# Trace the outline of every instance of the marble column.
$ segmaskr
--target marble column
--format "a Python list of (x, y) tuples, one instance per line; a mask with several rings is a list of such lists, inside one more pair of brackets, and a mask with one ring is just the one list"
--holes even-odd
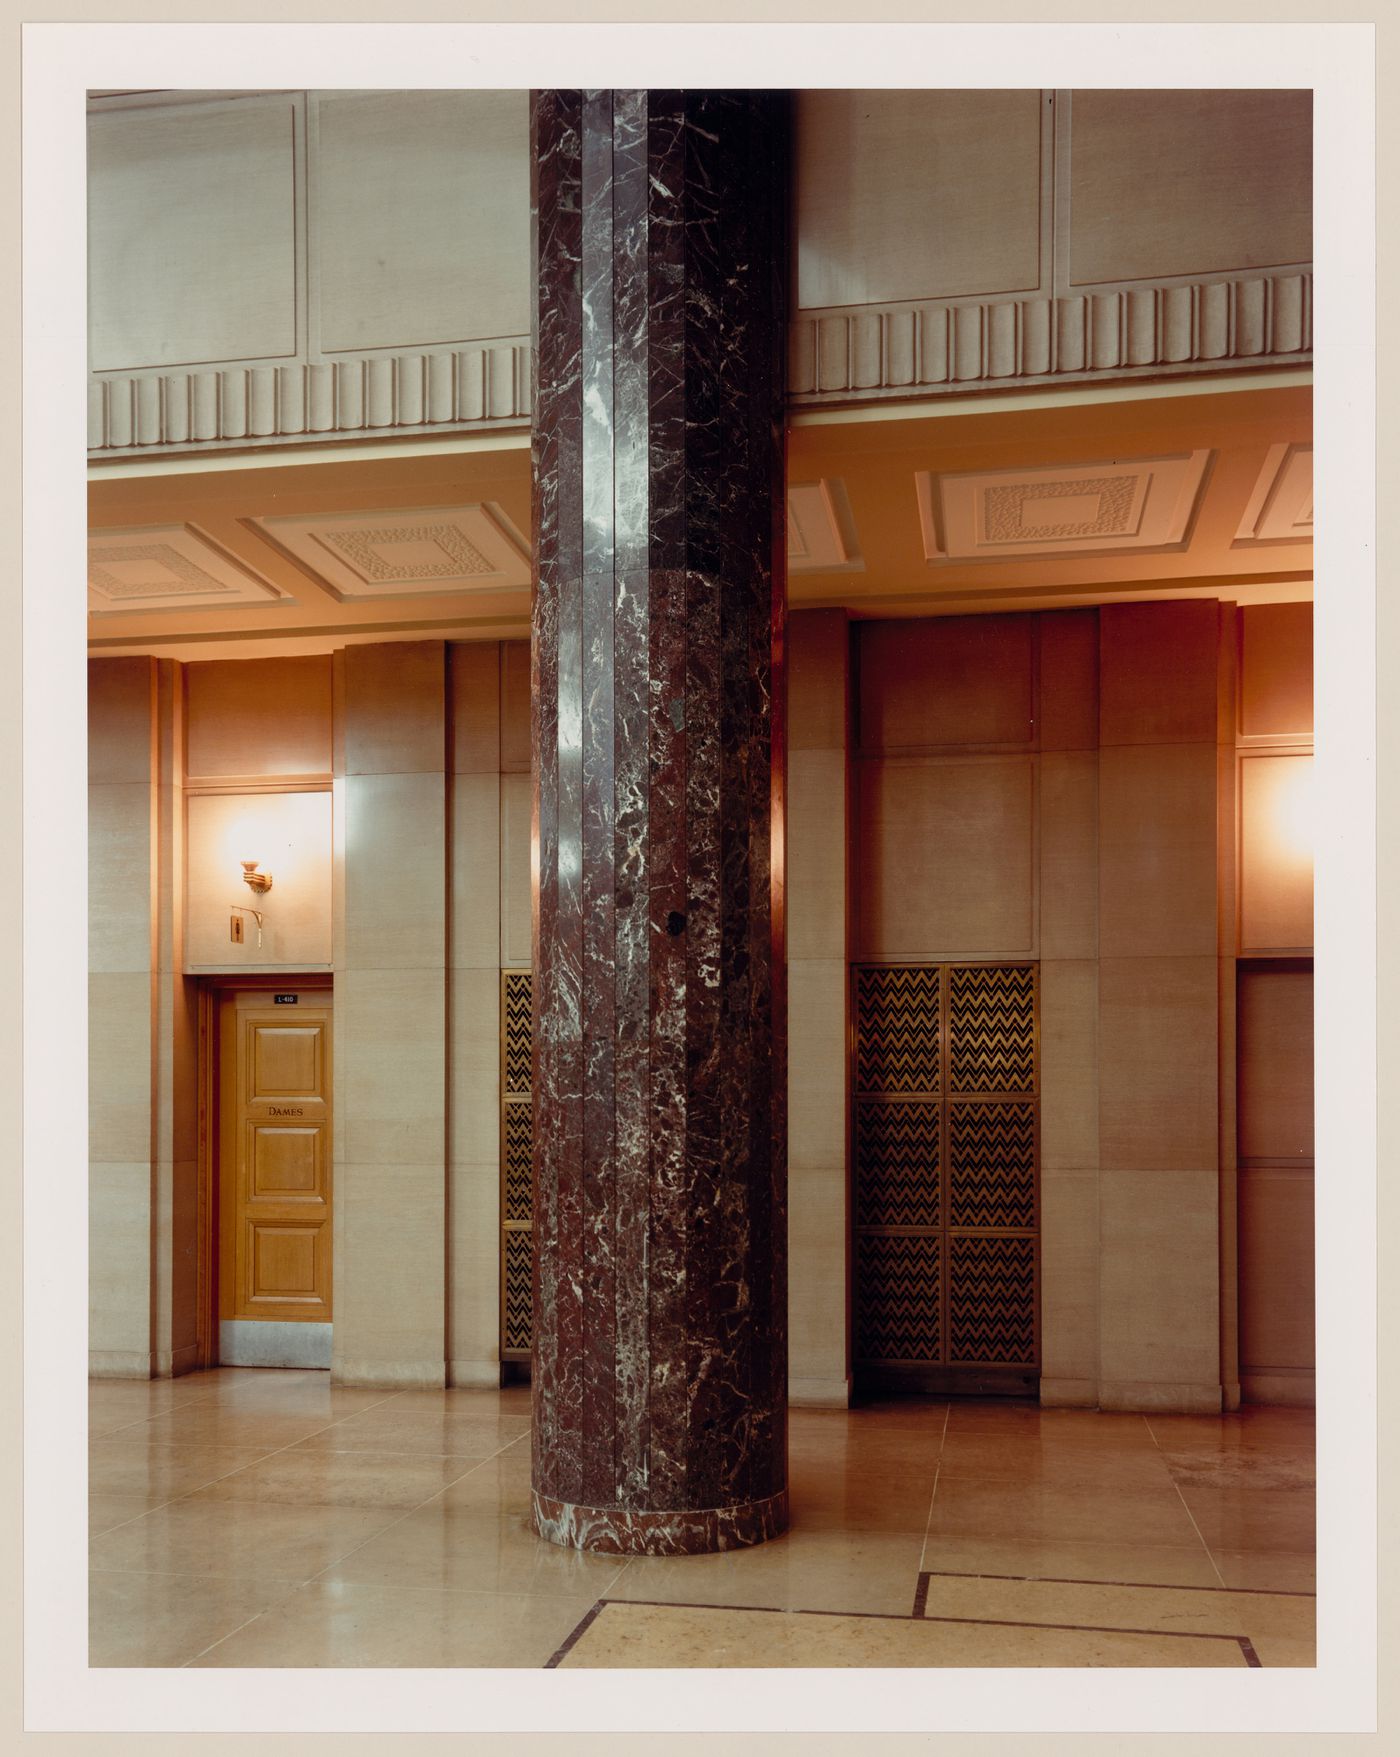
[(534, 714), (536, 858), (534, 1076), (535, 1221), (533, 1502), (536, 1530), (561, 1544), (633, 1554), (717, 1550), (762, 1541), (786, 1528), (786, 1111), (783, 856), (785, 540), (783, 424), (787, 141), (784, 99), (760, 92), (545, 91), (532, 100), (536, 275)]

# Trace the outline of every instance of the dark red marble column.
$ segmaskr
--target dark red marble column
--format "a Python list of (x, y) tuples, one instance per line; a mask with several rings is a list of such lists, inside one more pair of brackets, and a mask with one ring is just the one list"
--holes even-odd
[(784, 393), (786, 103), (778, 93), (547, 91), (532, 99), (536, 268), (534, 707), (536, 883), (534, 1008), (534, 1521), (542, 1536), (582, 1548), (651, 1553), (715, 1550), (762, 1541), (786, 1528), (786, 1037), (783, 885)]

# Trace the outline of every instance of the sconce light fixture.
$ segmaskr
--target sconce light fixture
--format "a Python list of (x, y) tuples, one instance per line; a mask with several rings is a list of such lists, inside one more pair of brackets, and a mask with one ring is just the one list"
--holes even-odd
[(264, 894), (271, 889), (273, 881), (271, 876), (257, 871), (258, 862), (254, 860), (241, 860), (244, 880), (251, 890), (260, 895)]

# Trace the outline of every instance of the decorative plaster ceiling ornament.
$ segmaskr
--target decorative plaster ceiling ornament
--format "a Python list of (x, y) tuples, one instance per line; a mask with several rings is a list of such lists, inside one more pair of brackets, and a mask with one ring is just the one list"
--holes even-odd
[(182, 524), (93, 531), (88, 541), (88, 592), (90, 612), (101, 615), (146, 610), (168, 610), (288, 601), (288, 595), (235, 559), (194, 525)]
[(249, 519), (248, 526), (291, 557), (341, 601), (411, 595), (451, 595), (529, 585), (530, 562), (527, 548), (504, 513), (492, 503), (465, 506), (376, 510), (358, 514), (298, 515)]
[(997, 471), (950, 473), (917, 472), (915, 477), (925, 559), (935, 563), (1178, 549), (1186, 547), (1211, 455), (1206, 449), (1180, 455)]

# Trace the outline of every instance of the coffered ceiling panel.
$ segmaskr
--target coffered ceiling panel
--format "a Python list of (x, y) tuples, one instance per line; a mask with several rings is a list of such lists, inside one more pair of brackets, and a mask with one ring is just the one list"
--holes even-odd
[(1308, 541), (1313, 535), (1313, 450), (1311, 446), (1279, 443), (1270, 448), (1236, 536), (1236, 545)]
[(787, 490), (787, 559), (790, 573), (807, 573), (863, 570), (844, 484), (832, 478), (813, 482), (793, 484)]
[(287, 600), (287, 594), (236, 561), (192, 523), (93, 531), (90, 535), (88, 549), (89, 612), (100, 615), (140, 611), (266, 605)]
[(1177, 456), (1124, 459), (1043, 468), (943, 474), (916, 472), (916, 485), (925, 558), (935, 563), (1165, 549), (1184, 546), (1211, 453), (1205, 449)]
[(256, 517), (247, 523), (303, 566), (341, 601), (374, 598), (456, 594), (529, 585), (530, 563), (528, 552), (500, 508), (488, 504), (402, 509), (333, 516)]
[[(1311, 386), (1305, 383), (1142, 393), (942, 406), (937, 415), (900, 408), (832, 419), (829, 410), (794, 417), (788, 436), (789, 600), (793, 608), (838, 608), (860, 618), (977, 614), (1187, 596), (1261, 605), (1302, 601), (1312, 596), (1312, 540), (1304, 521), (1311, 440)], [(363, 452), (352, 445), (292, 464), (282, 455), (244, 455), (222, 467), (92, 465), (88, 508), (96, 558), (90, 650), (106, 654), (152, 652), (187, 660), (322, 654), (366, 640), (528, 640), (531, 473), (527, 441), (453, 437), (427, 448), (409, 440)], [(121, 543), (123, 563), (163, 561), (165, 572), (116, 572), (102, 551)], [(168, 556), (138, 553), (166, 541), (209, 578), (188, 578)]]

